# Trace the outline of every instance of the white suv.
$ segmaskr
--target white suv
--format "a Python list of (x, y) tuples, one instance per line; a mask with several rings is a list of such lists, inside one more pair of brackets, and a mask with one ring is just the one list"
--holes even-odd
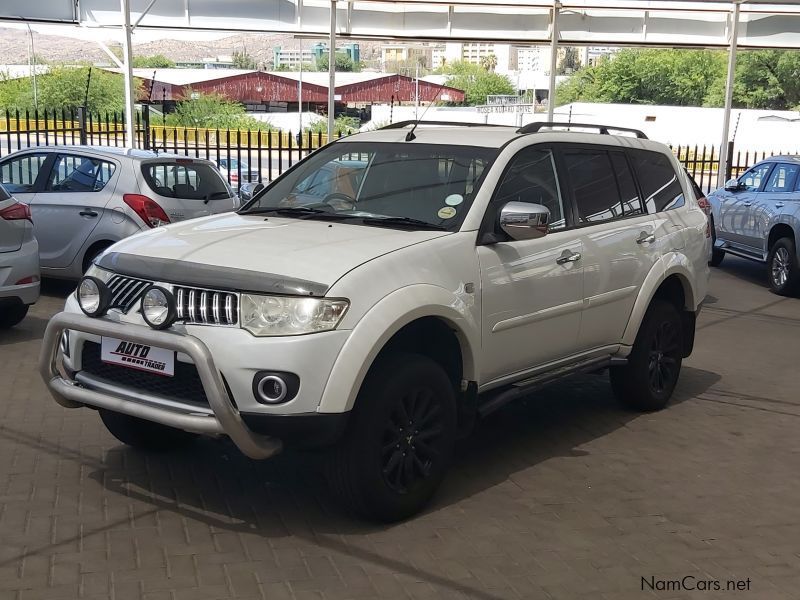
[(534, 124), (522, 128), (402, 123), (332, 142), (292, 168), (238, 211), (150, 230), (117, 243), (100, 256), (46, 331), (40, 369), (55, 399), (61, 406), (97, 408), (106, 427), (122, 442), (145, 449), (165, 449), (189, 442), (198, 434), (228, 436), (248, 457), (265, 459), (287, 446), (326, 446), (332, 486), (357, 513), (379, 521), (400, 519), (421, 510), (444, 478), (456, 440), (480, 417), (552, 380), (571, 373), (609, 369), (613, 389), (626, 407), (656, 410), (667, 404), (678, 379), (681, 362), (692, 351), (696, 317), (706, 293), (710, 244), (706, 218), (679, 163), (665, 146), (637, 136), (598, 133), (556, 132), (556, 124)]

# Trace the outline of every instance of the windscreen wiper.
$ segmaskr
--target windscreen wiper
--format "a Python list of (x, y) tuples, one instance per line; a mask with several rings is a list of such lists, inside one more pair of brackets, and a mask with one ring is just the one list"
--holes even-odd
[(429, 229), (434, 230), (447, 231), (447, 227), (421, 220), (403, 216), (387, 216), (385, 217), (364, 217), (361, 219), (364, 224), (373, 225), (394, 225), (407, 226), (419, 229)]
[(311, 207), (303, 206), (292, 207), (262, 208), (254, 210), (249, 210), (240, 214), (246, 215), (259, 214), (276, 214), (284, 216), (288, 216), (300, 219), (318, 219), (341, 220), (356, 218), (354, 215), (349, 215)]

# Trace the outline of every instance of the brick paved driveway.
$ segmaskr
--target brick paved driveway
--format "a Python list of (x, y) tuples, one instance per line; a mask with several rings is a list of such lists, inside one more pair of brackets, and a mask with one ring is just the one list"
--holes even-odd
[[(288, 454), (260, 464), (243, 459), (227, 442), (203, 441), (184, 453), (149, 457), (124, 448), (105, 432), (94, 411), (61, 409), (51, 401), (34, 367), (46, 318), (59, 309), (68, 288), (52, 285), (20, 329), (0, 334), (0, 599), (122, 599), (335, 598), (619, 599), (630, 598), (800, 598), (800, 398), (797, 385), (800, 368), (800, 301), (768, 294), (760, 267), (730, 257), (715, 271), (708, 303), (700, 321), (695, 355), (686, 362), (677, 399), (666, 411), (643, 416), (617, 410), (603, 376), (568, 381), (494, 416), (462, 445), (457, 464), (431, 509), (412, 521), (391, 527), (374, 527), (355, 522), (330, 505), (314, 457)], [(688, 576), (703, 580), (749, 579), (750, 592), (642, 591), (642, 577), (656, 585)]]

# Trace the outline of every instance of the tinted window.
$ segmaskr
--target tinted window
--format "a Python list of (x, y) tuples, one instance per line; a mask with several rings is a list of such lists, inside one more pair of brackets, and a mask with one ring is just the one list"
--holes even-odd
[(768, 180), (764, 188), (764, 192), (790, 192), (793, 188), (794, 181), (800, 166), (792, 164), (784, 164), (782, 163), (777, 165), (769, 176)]
[(617, 179), (617, 183), (620, 191), (623, 207), (623, 213), (626, 215), (640, 214), (643, 212), (639, 196), (630, 167), (624, 153), (611, 151), (610, 154), (611, 160)]
[(683, 205), (685, 200), (679, 178), (669, 158), (662, 153), (643, 150), (629, 150), (630, 154), (644, 197), (644, 203), (648, 213), (654, 213), (672, 209)]
[(93, 158), (71, 155), (59, 155), (52, 169), (46, 189), (47, 191), (70, 192), (88, 192), (102, 190), (110, 179), (115, 169), (115, 164)]
[(555, 169), (554, 159), (551, 151), (534, 147), (529, 147), (518, 153), (511, 161), (496, 192), (493, 202), (499, 206), (511, 201), (526, 202), (544, 205), (550, 210), (550, 229), (559, 229), (565, 227), (563, 204)]
[(144, 177), (149, 187), (160, 196), (184, 199), (210, 200), (230, 197), (231, 193), (218, 171), (206, 164), (188, 161), (184, 162), (147, 163), (142, 166)]
[(772, 167), (772, 163), (765, 163), (752, 168), (743, 175), (739, 180), (740, 189), (751, 191), (757, 191), (760, 187), (763, 180)]
[(572, 187), (580, 223), (601, 222), (623, 216), (624, 210), (614, 171), (609, 154), (606, 150), (567, 150), (564, 154), (568, 179)]
[(32, 191), (40, 170), (47, 156), (46, 154), (30, 154), (9, 160), (0, 167), (0, 181), (7, 189), (11, 193), (23, 193)]

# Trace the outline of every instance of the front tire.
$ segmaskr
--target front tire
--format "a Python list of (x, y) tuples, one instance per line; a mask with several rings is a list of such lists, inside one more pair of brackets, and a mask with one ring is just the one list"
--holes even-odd
[(798, 264), (795, 241), (787, 236), (776, 241), (770, 250), (767, 261), (770, 288), (775, 294), (786, 296), (795, 295), (800, 287), (800, 271)]
[(118, 440), (127, 445), (140, 450), (160, 452), (174, 450), (188, 445), (196, 439), (197, 434), (188, 432), (120, 413), (104, 409), (99, 409), (101, 420), (111, 434)]
[(0, 305), (0, 329), (7, 329), (13, 327), (18, 324), (24, 319), (28, 312), (30, 306), (20, 303), (10, 304), (12, 305)]
[(671, 396), (677, 383), (682, 363), (683, 337), (681, 318), (675, 306), (665, 301), (657, 299), (652, 302), (646, 314), (636, 338), (626, 366), (610, 368), (610, 377), (613, 391), (623, 406), (629, 409), (648, 412), (659, 410), (665, 407)]
[(397, 353), (388, 357), (372, 368), (361, 389), (346, 432), (334, 450), (328, 468), (328, 477), (331, 487), (345, 506), (361, 517), (380, 522), (398, 521), (419, 512), (429, 501), (441, 483), (450, 463), (457, 431), (456, 405), (453, 385), (442, 368), (429, 358), (417, 354)]

